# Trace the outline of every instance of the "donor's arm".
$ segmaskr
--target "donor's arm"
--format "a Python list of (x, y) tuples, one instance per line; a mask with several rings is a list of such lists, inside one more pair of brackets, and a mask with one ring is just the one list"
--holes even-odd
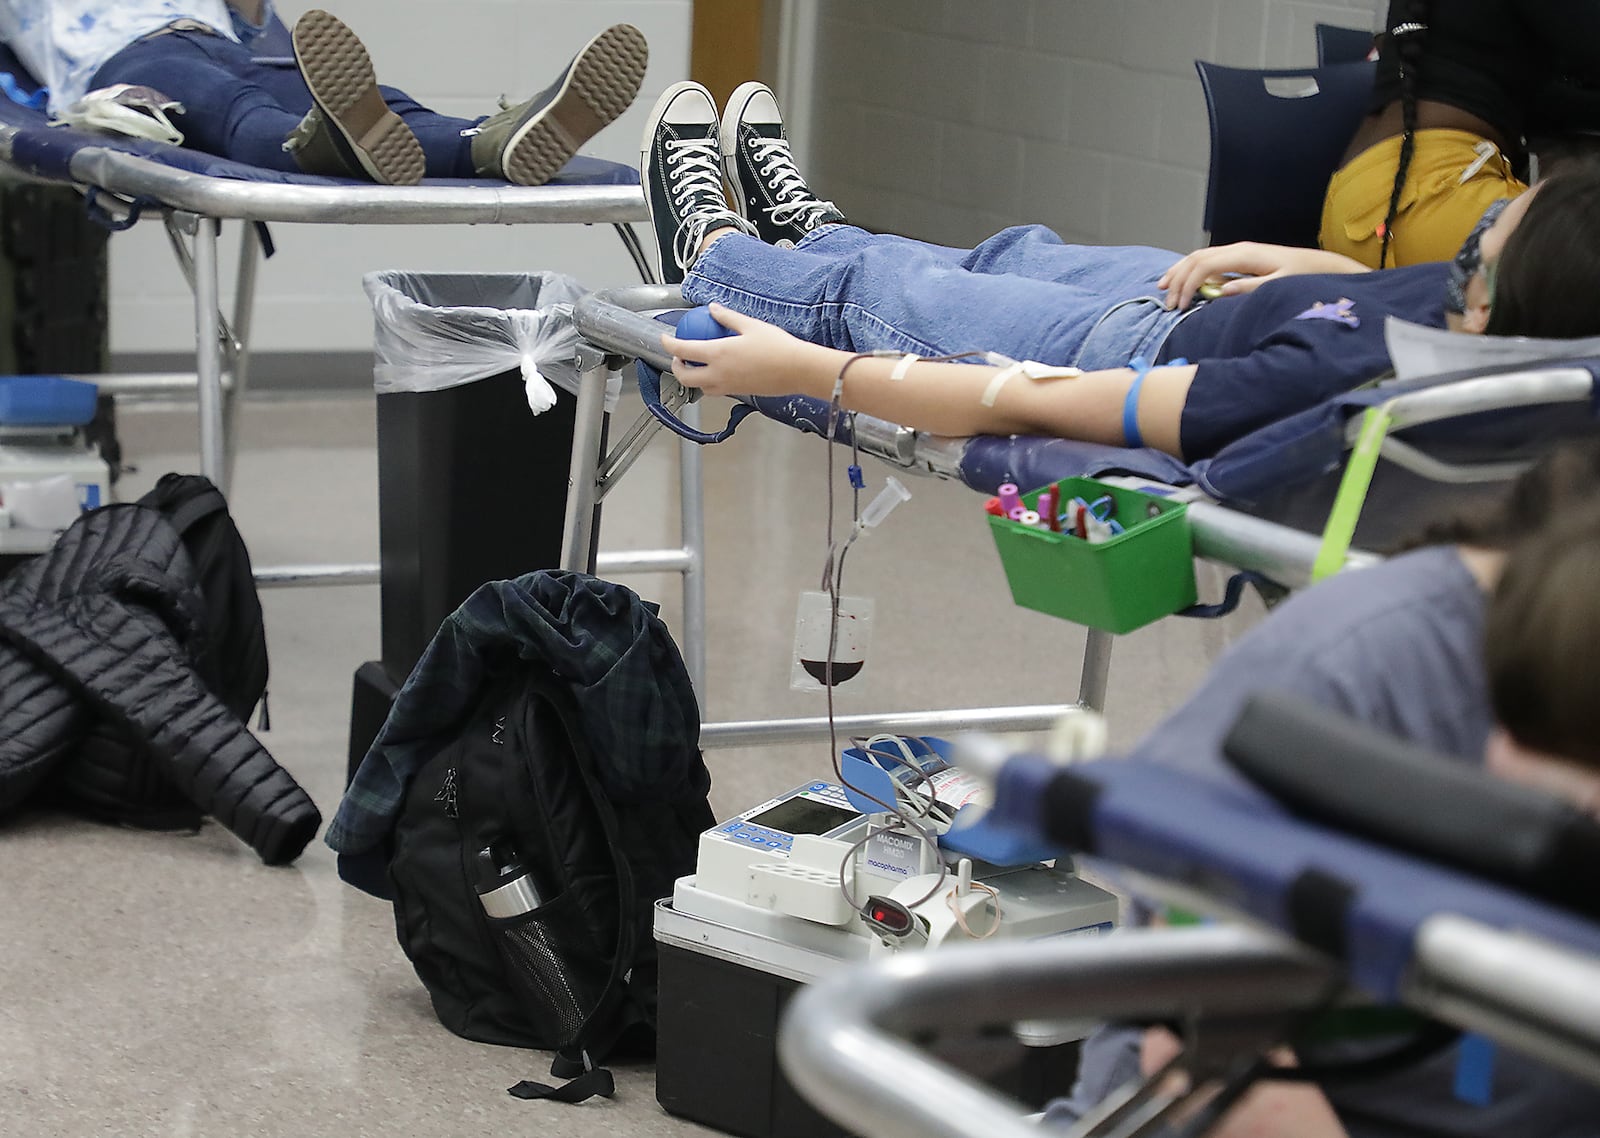
[[(1035, 380), (1019, 372), (1001, 380), (1006, 368), (924, 360), (910, 364), (897, 378), (901, 364), (897, 358), (864, 358), (849, 364), (840, 401), (846, 408), (941, 435), (1026, 434), (1055, 436), (1119, 446), (1130, 443), (1124, 428), (1124, 406), (1137, 373), (1127, 367), (1087, 372), (1075, 376)], [(827, 400), (852, 353), (807, 343), (772, 325), (715, 304), (710, 307), (715, 319), (738, 335), (717, 339), (689, 340), (663, 335), (663, 346), (673, 357), (673, 375), (685, 386), (723, 395), (805, 395)], [(1179, 456), (1179, 427), (1183, 408), (1196, 368), (1192, 365), (1154, 367), (1144, 376), (1134, 413), (1142, 444)]]

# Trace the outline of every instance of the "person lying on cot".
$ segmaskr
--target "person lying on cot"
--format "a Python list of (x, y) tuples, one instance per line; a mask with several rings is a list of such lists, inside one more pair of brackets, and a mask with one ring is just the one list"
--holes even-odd
[(294, 60), (257, 59), (250, 46), (276, 17), (269, 0), (0, 0), (0, 38), (47, 89), (51, 113), (58, 114), (91, 92), (123, 84), (150, 89), (182, 106), (173, 116), (186, 146), (264, 169), (364, 179), (386, 184), (413, 184), (425, 177), (502, 179), (522, 185), (540, 185), (556, 174), (586, 141), (629, 106), (644, 76), (648, 51), (642, 32), (626, 23), (608, 28), (584, 46), (551, 86), (532, 98), (480, 119), (462, 119), (431, 112), (397, 89), (379, 87), (368, 54), (354, 32), (328, 12), (312, 9), (298, 19), (292, 34)]
[[(665, 279), (694, 304), (711, 303), (714, 318), (739, 335), (705, 341), (663, 337), (677, 380), (712, 394), (839, 396), (844, 407), (942, 435), (1023, 434), (1058, 436), (1117, 446), (1150, 446), (1191, 461), (1207, 456), (1238, 437), (1376, 378), (1391, 368), (1384, 337), (1385, 316), (1478, 333), (1569, 338), (1600, 333), (1600, 172), (1567, 174), (1513, 200), (1474, 240), (1482, 255), (1378, 273), (1335, 253), (1245, 243), (1184, 255), (1152, 248), (1074, 246), (1038, 226), (1007, 229), (970, 250), (944, 248), (848, 226), (837, 206), (814, 196), (790, 158), (776, 101), (765, 87), (750, 83), (736, 91), (722, 122), (706, 89), (687, 82), (665, 91), (651, 114), (643, 150), (646, 193)], [(987, 350), (1021, 363), (993, 366), (928, 361)], [(1215, 301), (1199, 298), (1204, 281), (1235, 272)], [(904, 359), (851, 359), (855, 353), (908, 353)], [(724, 172), (738, 196), (735, 210), (722, 195)]]
[[(1289, 598), (1225, 652), (1193, 695), (1129, 750), (1132, 756), (1226, 781), (1241, 778), (1222, 756), (1222, 741), (1250, 696), (1267, 691), (1296, 695), (1434, 751), (1566, 797), (1600, 815), (1600, 699), (1596, 699), (1600, 634), (1600, 440), (1559, 447), (1519, 478), (1499, 504), (1432, 527), (1419, 545), (1368, 568), (1345, 571)], [(1590, 1135), (1600, 1114), (1600, 1090), (1511, 1051), (1496, 1057), (1492, 1100), (1486, 1107), (1457, 1097), (1456, 1076), (1463, 1054), (1455, 1047), (1383, 1078), (1312, 1087), (1272, 1085), (1258, 1089), (1219, 1135), (1278, 1132), (1251, 1128), (1265, 1117), (1304, 1138), (1344, 1135)], [(1175, 1044), (1169, 1035), (1114, 1024), (1087, 1039), (1072, 1095), (1049, 1105), (1046, 1122), (1068, 1125), (1138, 1074), (1153, 1067)]]

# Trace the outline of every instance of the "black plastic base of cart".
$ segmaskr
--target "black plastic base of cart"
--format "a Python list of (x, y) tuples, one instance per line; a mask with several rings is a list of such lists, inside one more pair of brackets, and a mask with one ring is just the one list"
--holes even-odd
[[(849, 1133), (822, 1116), (792, 1086), (777, 1065), (776, 1037), (782, 1011), (800, 983), (671, 944), (660, 943), (657, 1066), (657, 1100), (668, 1113), (744, 1138), (846, 1138)], [(1029, 1049), (1007, 1036), (943, 1040), (929, 1047), (932, 1054), (1035, 1109), (1070, 1090), (1075, 1075), (1079, 1048), (1076, 1043)]]

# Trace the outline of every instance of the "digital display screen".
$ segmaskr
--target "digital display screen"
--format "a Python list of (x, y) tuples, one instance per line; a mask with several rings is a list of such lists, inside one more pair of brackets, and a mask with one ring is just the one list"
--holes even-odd
[(818, 835), (824, 834), (847, 822), (860, 817), (857, 812), (804, 796), (797, 796), (746, 820), (751, 824), (763, 826), (783, 833)]

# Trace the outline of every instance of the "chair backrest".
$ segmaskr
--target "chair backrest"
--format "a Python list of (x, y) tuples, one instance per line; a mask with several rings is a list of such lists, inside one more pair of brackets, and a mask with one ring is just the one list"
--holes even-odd
[(1196, 61), (1207, 105), (1212, 140), (1204, 223), (1212, 245), (1247, 240), (1308, 247), (1315, 247), (1326, 187), (1367, 108), (1373, 81), (1374, 65), (1365, 61), (1302, 69), (1260, 70), (1234, 68)]
[(1374, 45), (1375, 35), (1371, 30), (1345, 27), (1320, 22), (1315, 24), (1316, 55), (1319, 66), (1367, 60)]

